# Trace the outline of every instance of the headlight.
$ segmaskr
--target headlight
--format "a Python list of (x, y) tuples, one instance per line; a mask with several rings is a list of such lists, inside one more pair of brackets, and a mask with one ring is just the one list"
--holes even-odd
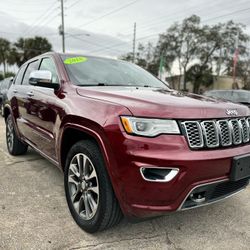
[(139, 118), (126, 116), (122, 116), (121, 119), (123, 126), (125, 130), (128, 134), (132, 134), (150, 137), (152, 137), (156, 136), (160, 134), (180, 134), (180, 131), (176, 121), (174, 120), (159, 119), (143, 118)]

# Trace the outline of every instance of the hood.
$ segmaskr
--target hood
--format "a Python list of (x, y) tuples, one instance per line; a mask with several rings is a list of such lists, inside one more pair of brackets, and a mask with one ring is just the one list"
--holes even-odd
[(77, 87), (77, 93), (82, 96), (98, 99), (122, 105), (129, 109), (134, 116), (164, 118), (180, 118), (178, 119), (187, 118), (191, 119), (204, 118), (218, 118), (231, 117), (225, 113), (228, 110), (236, 110), (238, 114), (237, 116), (250, 116), (250, 110), (245, 106), (233, 103), (194, 94), (186, 94), (176, 91), (170, 91), (165, 89), (138, 87), (105, 86), (99, 86), (95, 87)]

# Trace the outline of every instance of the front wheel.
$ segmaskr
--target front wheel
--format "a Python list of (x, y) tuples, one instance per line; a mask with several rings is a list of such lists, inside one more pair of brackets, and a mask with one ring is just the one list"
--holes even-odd
[(78, 225), (84, 230), (90, 233), (92, 233), (106, 229), (118, 223), (122, 217), (122, 213), (121, 211), (110, 182), (105, 166), (101, 153), (97, 145), (93, 142), (89, 140), (84, 140), (76, 143), (70, 150), (67, 157), (65, 171), (65, 177), (64, 175), (66, 197), (71, 214)]
[(11, 155), (21, 155), (26, 153), (28, 148), (27, 144), (25, 144), (19, 140), (19, 139), (16, 134), (13, 122), (11, 115), (9, 115), (6, 120), (6, 139), (8, 151)]

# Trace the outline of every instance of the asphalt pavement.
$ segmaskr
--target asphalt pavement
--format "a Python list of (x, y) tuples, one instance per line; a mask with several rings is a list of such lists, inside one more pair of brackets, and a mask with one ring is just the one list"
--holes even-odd
[(250, 249), (250, 186), (238, 194), (221, 202), (208, 206), (181, 212), (172, 213), (162, 217), (132, 224), (124, 220), (117, 226), (106, 231), (91, 235), (84, 232), (74, 222), (69, 212), (64, 195), (63, 180), (62, 172), (45, 159), (31, 149), (25, 156), (12, 157), (8, 154), (5, 141), (5, 127), (4, 120), (0, 117), (0, 249), (101, 249), (174, 249), (178, 250), (187, 249), (221, 249), (230, 250)]

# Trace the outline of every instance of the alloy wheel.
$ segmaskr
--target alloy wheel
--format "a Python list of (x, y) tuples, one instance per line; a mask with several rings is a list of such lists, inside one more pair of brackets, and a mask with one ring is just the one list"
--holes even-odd
[(93, 218), (97, 211), (99, 203), (99, 186), (98, 179), (95, 168), (93, 164), (90, 159), (86, 155), (82, 153), (78, 153), (71, 160), (68, 172), (68, 182), (69, 194), (71, 198), (71, 201), (73, 205), (75, 210), (79, 216), (85, 220), (89, 220)]
[(8, 119), (6, 124), (7, 128), (6, 126), (7, 130), (6, 128), (6, 136), (8, 148), (11, 150), (9, 151), (12, 151), (14, 143), (14, 130), (13, 123), (11, 119)]

